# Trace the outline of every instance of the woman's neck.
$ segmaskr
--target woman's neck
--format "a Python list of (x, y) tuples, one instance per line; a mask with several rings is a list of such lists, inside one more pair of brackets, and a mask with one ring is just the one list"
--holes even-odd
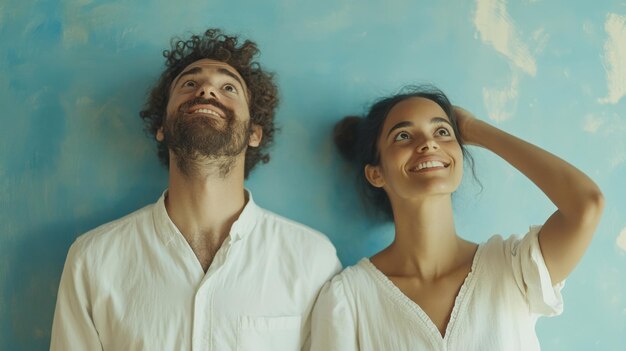
[(413, 276), (428, 280), (433, 280), (454, 270), (467, 261), (467, 253), (475, 250), (476, 245), (461, 239), (456, 233), (450, 196), (433, 196), (423, 199), (394, 201), (395, 238), (391, 245), (372, 258), (372, 262), (380, 268), (383, 273), (392, 276)]

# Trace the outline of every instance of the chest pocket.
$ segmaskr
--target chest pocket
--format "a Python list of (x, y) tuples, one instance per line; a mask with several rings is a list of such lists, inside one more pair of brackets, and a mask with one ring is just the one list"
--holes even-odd
[(242, 351), (246, 351), (253, 350), (257, 351), (269, 350), (273, 351), (292, 350), (300, 350), (300, 338), (301, 316), (258, 317), (242, 316), (239, 320), (239, 325), (237, 345), (237, 350)]

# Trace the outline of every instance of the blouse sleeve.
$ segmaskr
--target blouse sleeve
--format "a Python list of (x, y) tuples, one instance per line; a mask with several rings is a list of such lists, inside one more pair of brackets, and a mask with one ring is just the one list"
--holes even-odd
[(530, 230), (523, 238), (519, 239), (514, 236), (505, 241), (505, 255), (510, 257), (512, 264), (514, 278), (519, 288), (525, 295), (529, 305), (531, 312), (539, 315), (550, 316), (559, 315), (563, 310), (563, 299), (561, 294), (561, 290), (564, 285), (564, 281), (553, 286), (551, 280), (548, 270), (542, 255), (538, 240), (538, 234), (541, 228), (540, 226), (532, 226)]
[(324, 285), (319, 295), (313, 310), (312, 318), (311, 347), (311, 351), (343, 351), (358, 350), (357, 332), (356, 328), (355, 321), (350, 302), (346, 293), (345, 283), (341, 274), (340, 274)]

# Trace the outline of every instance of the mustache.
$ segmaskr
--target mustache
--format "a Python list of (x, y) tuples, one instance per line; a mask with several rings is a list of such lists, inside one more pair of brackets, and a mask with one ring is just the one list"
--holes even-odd
[(206, 99), (201, 97), (197, 97), (182, 104), (179, 108), (179, 112), (186, 112), (190, 108), (195, 105), (211, 105), (216, 107), (220, 109), (224, 112), (226, 116), (230, 117), (233, 113), (233, 111), (215, 99)]

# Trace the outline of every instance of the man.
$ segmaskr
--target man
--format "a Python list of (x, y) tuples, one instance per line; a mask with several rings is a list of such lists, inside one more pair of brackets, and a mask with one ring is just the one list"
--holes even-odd
[(173, 43), (171, 51), (164, 51), (166, 68), (152, 92), (141, 116), (157, 141), (160, 159), (170, 168), (169, 188), (157, 202), (116, 221), (104, 225), (78, 238), (69, 251), (61, 280), (52, 331), (51, 350), (297, 350), (309, 347), (310, 311), (321, 286), (341, 268), (332, 244), (321, 234), (258, 207), (244, 187), (244, 179), (259, 161), (267, 162), (270, 158), (263, 150), (272, 142), (277, 91), (271, 77), (253, 60), (258, 51), (255, 43), (247, 40), (239, 46), (238, 39), (211, 28), (203, 34)]

